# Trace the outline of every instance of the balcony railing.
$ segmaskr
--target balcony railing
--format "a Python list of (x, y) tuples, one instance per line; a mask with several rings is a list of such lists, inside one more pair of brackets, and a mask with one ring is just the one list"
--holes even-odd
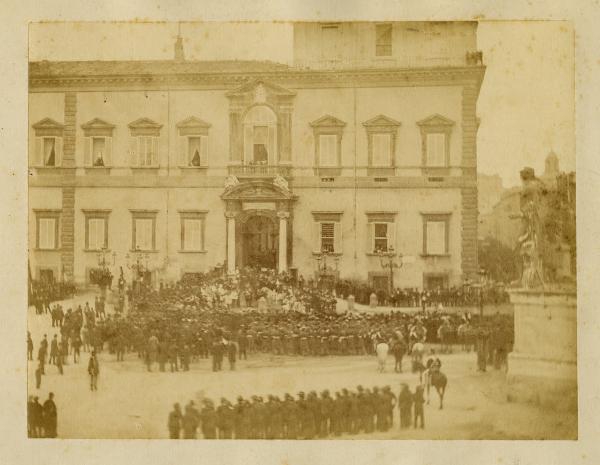
[(229, 174), (241, 177), (273, 177), (277, 175), (285, 177), (291, 177), (292, 168), (288, 166), (264, 165), (235, 165), (233, 166), (229, 166)]

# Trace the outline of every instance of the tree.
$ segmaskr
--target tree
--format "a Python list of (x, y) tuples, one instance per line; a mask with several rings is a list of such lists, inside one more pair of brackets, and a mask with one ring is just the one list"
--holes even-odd
[(519, 277), (519, 268), (520, 258), (517, 250), (511, 248), (499, 241), (491, 237), (486, 237), (485, 239), (478, 242), (478, 256), (479, 266), (485, 270), (490, 278), (495, 281), (507, 283), (511, 282)]

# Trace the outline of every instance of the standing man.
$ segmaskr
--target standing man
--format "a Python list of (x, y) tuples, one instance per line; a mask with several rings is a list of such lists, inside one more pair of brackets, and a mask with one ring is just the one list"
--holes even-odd
[(237, 355), (237, 349), (236, 345), (233, 341), (229, 341), (227, 345), (227, 349), (228, 359), (231, 371), (235, 370), (235, 367)]
[(99, 374), (99, 363), (97, 359), (95, 350), (92, 350), (88, 364), (88, 371), (90, 378), (90, 388), (92, 391), (97, 390), (97, 382)]
[(420, 428), (424, 430), (424, 405), (425, 401), (424, 394), (424, 389), (422, 385), (418, 385), (413, 396), (414, 408), (414, 428), (417, 428), (418, 420), (420, 420)]
[(196, 439), (197, 437), (196, 431), (199, 425), (199, 413), (195, 407), (193, 401), (190, 401), (188, 405), (186, 405), (185, 409), (185, 413), (182, 418), (181, 421), (184, 433), (184, 439)]
[(57, 363), (57, 359), (60, 355), (59, 351), (57, 335), (55, 334), (52, 340), (50, 347), (50, 356), (49, 363), (52, 363), (56, 364)]
[(27, 359), (30, 361), (34, 360), (33, 359), (33, 350), (34, 348), (32, 339), (29, 330), (27, 333)]
[(403, 429), (409, 428), (411, 423), (411, 413), (413, 400), (412, 395), (406, 383), (402, 383), (402, 388), (398, 397), (398, 405), (400, 412), (400, 428)]
[(170, 439), (179, 439), (182, 422), (182, 416), (179, 402), (174, 404), (174, 409), (169, 415), (168, 420), (168, 424), (169, 434)]
[(45, 433), (45, 437), (50, 438), (57, 438), (57, 409), (54, 400), (54, 394), (50, 391), (48, 399), (44, 403), (42, 408), (43, 416), (43, 420)]

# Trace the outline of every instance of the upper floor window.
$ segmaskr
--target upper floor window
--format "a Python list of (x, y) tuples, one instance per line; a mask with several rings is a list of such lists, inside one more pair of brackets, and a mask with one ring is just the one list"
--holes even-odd
[(449, 233), (450, 213), (436, 213), (434, 214), (423, 214), (423, 255), (445, 255), (449, 253)]
[(398, 127), (399, 128), (401, 123), (391, 118), (381, 115), (379, 115), (362, 124), (366, 129), (368, 140), (368, 145), (369, 167), (382, 168), (391, 168), (395, 166), (395, 151)]
[(36, 248), (42, 250), (55, 250), (59, 248), (59, 226), (60, 210), (34, 210), (36, 217)]
[(313, 212), (314, 223), (313, 248), (314, 253), (342, 253), (342, 239), (341, 220), (342, 212)]
[(454, 122), (440, 115), (433, 115), (417, 123), (420, 127), (422, 139), (422, 165), (427, 168), (447, 168), (450, 164), (450, 138)]
[(130, 132), (130, 162), (132, 167), (142, 167), (146, 168), (159, 166), (159, 140), (161, 125), (147, 118), (141, 118), (129, 124)]
[(132, 250), (148, 251), (152, 251), (156, 250), (156, 222), (157, 210), (132, 210)]
[(85, 249), (93, 251), (100, 250), (108, 248), (108, 218), (110, 211), (108, 210), (83, 210), (85, 217)]
[(209, 152), (208, 139), (208, 131), (211, 125), (195, 117), (190, 117), (177, 125), (179, 137), (179, 166), (197, 168), (208, 166), (208, 156)]
[(395, 227), (395, 220), (396, 212), (367, 212), (368, 224), (368, 232), (367, 236), (368, 240), (367, 247), (367, 253), (372, 253), (387, 252), (395, 249), (396, 236)]
[(375, 27), (376, 37), (375, 48), (376, 56), (392, 56), (392, 23), (386, 23), (384, 24), (377, 24)]
[(112, 139), (115, 126), (104, 121), (98, 118), (96, 118), (81, 126), (84, 133), (84, 167), (110, 167), (112, 164)]
[(277, 145), (277, 117), (273, 110), (265, 105), (254, 105), (246, 114), (244, 120), (244, 164), (253, 164), (262, 165), (275, 164), (277, 157), (276, 151)]
[(327, 115), (311, 123), (313, 130), (315, 145), (315, 168), (341, 168), (341, 143), (344, 127), (346, 123), (332, 116)]
[(49, 118), (46, 118), (33, 125), (35, 134), (34, 157), (34, 166), (41, 167), (57, 167), (61, 166), (63, 147), (63, 137), (64, 125), (61, 124)]

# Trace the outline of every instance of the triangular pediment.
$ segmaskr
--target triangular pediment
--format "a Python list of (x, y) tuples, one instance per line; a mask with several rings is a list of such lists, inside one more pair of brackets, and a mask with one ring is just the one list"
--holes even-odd
[(179, 122), (176, 126), (181, 129), (182, 128), (210, 128), (212, 125), (194, 116), (185, 119)]
[(81, 126), (81, 128), (85, 130), (92, 129), (112, 129), (116, 126), (114, 125), (109, 123), (99, 118), (94, 118)]
[(339, 119), (330, 115), (326, 115), (310, 123), (311, 127), (345, 127), (346, 123)]
[(264, 91), (265, 94), (279, 96), (295, 96), (296, 93), (279, 85), (262, 80), (253, 80), (233, 90), (226, 93), (226, 96), (231, 97), (242, 96), (248, 94), (253, 94), (259, 92), (259, 93)]
[(38, 122), (33, 125), (34, 130), (35, 129), (60, 129), (60, 130), (64, 129), (64, 125), (50, 118), (44, 118)]
[(128, 125), (129, 128), (134, 129), (159, 129), (163, 126), (162, 125), (148, 118), (144, 117), (136, 120), (132, 122)]
[(229, 188), (222, 196), (223, 200), (260, 201), (271, 201), (292, 200), (296, 198), (290, 191), (267, 181), (251, 181), (249, 182), (243, 182)]
[(434, 114), (416, 123), (420, 126), (451, 126), (455, 124), (455, 122), (439, 114)]
[(401, 125), (401, 123), (389, 117), (381, 114), (363, 123), (363, 125), (368, 127), (371, 126), (391, 126), (396, 127)]

